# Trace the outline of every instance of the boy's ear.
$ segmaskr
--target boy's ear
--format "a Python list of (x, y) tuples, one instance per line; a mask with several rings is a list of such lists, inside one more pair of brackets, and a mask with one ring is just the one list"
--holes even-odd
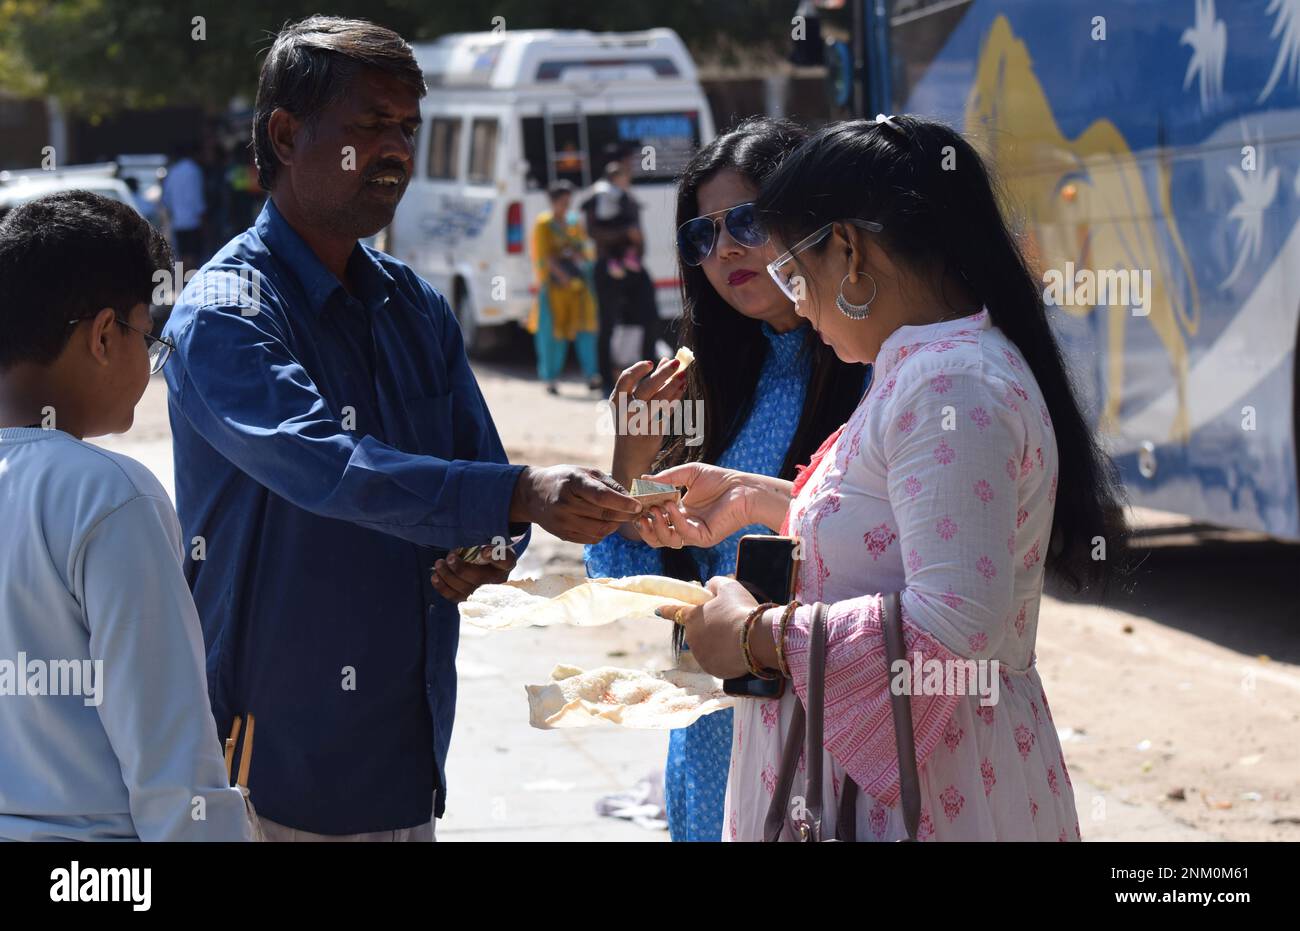
[(116, 336), (116, 314), (114, 310), (106, 307), (98, 311), (91, 320), (89, 343), (90, 353), (95, 360), (102, 364), (107, 364), (108, 341)]

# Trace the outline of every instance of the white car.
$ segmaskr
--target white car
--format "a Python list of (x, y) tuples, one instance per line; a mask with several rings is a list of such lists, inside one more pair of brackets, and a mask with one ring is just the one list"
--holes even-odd
[(0, 218), (12, 208), (49, 194), (71, 190), (86, 190), (135, 207), (130, 190), (124, 182), (116, 176), (117, 166), (111, 162), (101, 165), (73, 166), (68, 168), (47, 171), (38, 169), (0, 172)]
[[(13, 208), (46, 195), (71, 190), (86, 190), (126, 204), (140, 212), (129, 188), (117, 175), (118, 167), (115, 163), (106, 163), (49, 170), (0, 171), (0, 219)], [(170, 311), (170, 306), (150, 305), (155, 332), (159, 332)]]

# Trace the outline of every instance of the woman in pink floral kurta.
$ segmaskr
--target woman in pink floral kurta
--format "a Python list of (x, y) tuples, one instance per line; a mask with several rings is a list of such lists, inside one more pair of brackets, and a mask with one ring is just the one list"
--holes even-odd
[[(900, 591), (908, 658), (999, 660), (997, 703), (984, 705), (979, 694), (912, 698), (923, 802), (919, 837), (941, 839), (1078, 839), (1078, 831), (1069, 777), (1033, 659), (1046, 547), (1050, 536), (1057, 481), (1057, 451), (1044, 402), (1019, 353), (982, 312), (972, 317), (894, 330), (877, 357), (872, 389), (790, 506), (789, 530), (806, 542), (795, 596), (804, 604), (828, 603), (828, 633), (825, 798), (838, 800), (846, 768), (863, 790), (857, 802), (858, 837), (886, 840), (904, 836), (880, 619), (880, 595), (863, 593)], [(730, 779), (725, 824), (734, 839), (759, 839), (795, 698), (789, 691), (780, 702), (739, 701), (733, 733), (733, 772), (759, 772), (759, 780)], [(796, 690), (805, 693), (810, 606), (795, 613), (784, 645)], [(806, 793), (798, 773), (792, 795)]]
[[(844, 360), (874, 362), (872, 386), (851, 417), (793, 484), (699, 465), (661, 472), (660, 479), (690, 486), (682, 505), (654, 511), (649, 519), (671, 525), (679, 543), (697, 545), (744, 515), (797, 536), (804, 542), (795, 597), (800, 601), (781, 641), (793, 686), (779, 701), (737, 700), (724, 830), (732, 840), (760, 840), (795, 702), (806, 699), (809, 631), (815, 601), (828, 604), (823, 797), (838, 803), (846, 778), (860, 786), (856, 810), (858, 840), (895, 840), (905, 836), (881, 620), (882, 593), (899, 592), (908, 658), (919, 664), (997, 661), (991, 690), (913, 688), (912, 715), (922, 794), (920, 840), (1079, 840), (1072, 786), (1033, 657), (1048, 552), (1081, 566), (1083, 535), (1106, 525), (1101, 514), (1111, 495), (1104, 466), (1065, 381), (1046, 323), (1028, 329), (1008, 317), (1006, 289), (987, 279), (1001, 261), (991, 254), (980, 271), (966, 261), (929, 296), (907, 277), (905, 228), (891, 251), (890, 228), (909, 223), (878, 195), (845, 216), (872, 218), (872, 223), (828, 221), (823, 242), (801, 243), (774, 265), (774, 278), (798, 267), (811, 281), (813, 296), (791, 295)], [(818, 185), (829, 185), (834, 211), (844, 210), (845, 195), (834, 190), (834, 165), (844, 166), (846, 148), (867, 161), (892, 147), (961, 146), (967, 172), (984, 172), (972, 150), (953, 131), (926, 121), (902, 117), (825, 129), (806, 144), (816, 150), (780, 172), (805, 170), (812, 180), (784, 194), (798, 204), (817, 203)], [(688, 640), (702, 667), (722, 677), (745, 671), (737, 630), (756, 603), (735, 581), (719, 578), (709, 583), (717, 598), (683, 617)], [(750, 637), (756, 663), (775, 668), (781, 608), (762, 613)], [(1067, 506), (1060, 540), (1052, 547), (1059, 487), (1097, 508)], [(839, 281), (847, 312), (816, 296)], [(1033, 362), (999, 324), (1001, 318), (1032, 348)], [(1057, 445), (1061, 419), (1074, 460), (1067, 464)], [(791, 797), (806, 795), (802, 758)], [(898, 190), (901, 179), (873, 188)], [(1053, 389), (1046, 397), (1036, 371)]]

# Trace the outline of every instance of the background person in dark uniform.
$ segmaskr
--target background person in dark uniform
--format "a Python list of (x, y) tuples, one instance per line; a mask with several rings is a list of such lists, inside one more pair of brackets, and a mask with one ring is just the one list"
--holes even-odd
[[(659, 328), (653, 281), (643, 264), (644, 240), (640, 219), (641, 207), (631, 192), (631, 183), (636, 147), (615, 145), (606, 151), (612, 158), (606, 165), (603, 177), (582, 204), (588, 233), (597, 247), (594, 277), (599, 317), (599, 363), (605, 393), (612, 393), (618, 371), (638, 360), (654, 357)], [(632, 346), (624, 359), (615, 359), (612, 344), (615, 338), (615, 326), (640, 327), (639, 345)]]

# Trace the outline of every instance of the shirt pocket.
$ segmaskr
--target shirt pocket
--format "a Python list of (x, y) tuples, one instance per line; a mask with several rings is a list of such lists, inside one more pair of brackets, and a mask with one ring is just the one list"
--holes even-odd
[(403, 406), (409, 434), (413, 439), (415, 447), (411, 452), (448, 460), (456, 458), (456, 438), (455, 412), (452, 393), (448, 392), (439, 395), (420, 397), (404, 401)]

